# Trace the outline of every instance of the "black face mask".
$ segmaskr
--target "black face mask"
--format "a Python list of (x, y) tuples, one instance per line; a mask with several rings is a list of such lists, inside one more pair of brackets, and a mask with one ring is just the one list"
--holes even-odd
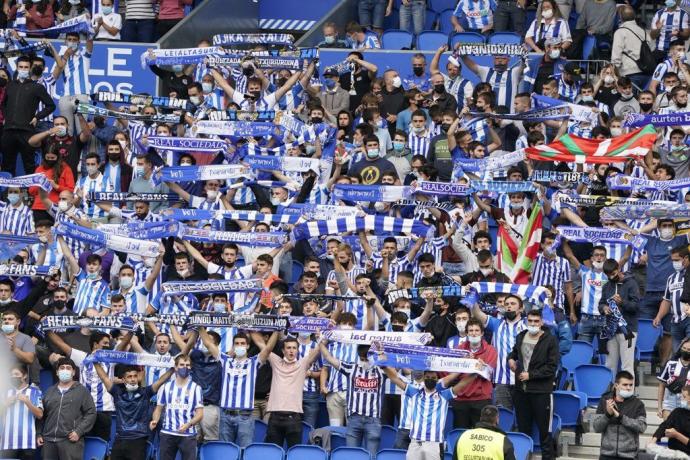
[(425, 378), (424, 380), (424, 384), (426, 388), (426, 389), (431, 390), (435, 389), (438, 381), (438, 379), (434, 378)]
[(44, 162), (46, 166), (50, 168), (51, 167), (55, 166), (57, 164), (57, 160), (50, 160), (44, 159)]
[(254, 73), (254, 68), (250, 66), (250, 67), (243, 68), (242, 71), (243, 75), (248, 77), (253, 75)]
[(639, 104), (642, 111), (647, 112), (651, 110), (653, 106), (653, 103), (641, 103)]
[(226, 262), (224, 264), (226, 268), (232, 268), (236, 265), (235, 264), (234, 262), (230, 263)]
[(119, 162), (120, 160), (120, 154), (118, 153), (116, 154), (108, 154), (108, 157), (110, 161), (115, 162)]
[(357, 353), (360, 359), (365, 360), (367, 359), (367, 355), (369, 350), (369, 346), (367, 345), (363, 346), (359, 346), (357, 349)]
[(517, 312), (513, 311), (506, 311), (504, 315), (504, 316), (507, 320), (512, 321), (517, 317)]
[(23, 383), (23, 379), (19, 377), (13, 377), (9, 380), (11, 380), (11, 383), (14, 388), (19, 388)]
[(36, 66), (32, 67), (31, 71), (34, 76), (38, 77), (42, 76), (42, 75), (44, 71), (44, 67), (42, 66)]
[(250, 91), (249, 94), (256, 100), (260, 99), (261, 95), (261, 91), (260, 90), (258, 91)]
[(449, 131), (450, 127), (450, 124), (446, 123), (442, 123), (444, 124), (441, 124), (441, 131), (445, 134)]
[(403, 332), (404, 330), (404, 326), (402, 325), (391, 325), (391, 327), (392, 331), (397, 332)]
[(323, 118), (319, 117), (312, 117), (311, 119), (311, 123), (314, 124), (319, 124), (323, 122)]
[(436, 84), (438, 85), (434, 85), (434, 91), (438, 94), (443, 94), (445, 91), (445, 85), (443, 84)]
[(66, 302), (62, 300), (54, 300), (51, 305), (54, 310), (57, 311), (61, 311), (65, 309), (66, 309)]
[(687, 106), (687, 102), (683, 104), (681, 104), (677, 102), (674, 104), (679, 108), (685, 108)]
[(279, 87), (280, 87), (284, 86), (287, 82), (288, 79), (286, 78), (278, 78), (276, 82), (278, 86)]
[(690, 351), (681, 351), (680, 356), (683, 360), (690, 360)]
[(414, 66), (413, 69), (413, 73), (418, 77), (423, 75), (424, 73), (424, 67)]

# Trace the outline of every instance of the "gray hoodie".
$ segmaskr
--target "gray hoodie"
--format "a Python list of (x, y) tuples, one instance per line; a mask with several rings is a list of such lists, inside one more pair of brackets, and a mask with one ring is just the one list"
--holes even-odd
[(600, 455), (624, 458), (636, 458), (639, 450), (639, 434), (645, 432), (647, 426), (646, 421), (646, 410), (643, 402), (635, 396), (628, 398), (621, 402), (616, 402), (620, 416), (618, 417), (610, 416), (606, 411), (606, 401), (614, 397), (613, 393), (605, 393), (601, 398), (592, 422), (595, 432), (602, 433)]
[(43, 425), (41, 433), (45, 441), (54, 442), (66, 439), (69, 433), (75, 431), (81, 438), (92, 429), (96, 419), (96, 410), (92, 396), (82, 384), (75, 382), (68, 390), (63, 393), (59, 390), (57, 384), (50, 387), (43, 396), (44, 416), (42, 421)]

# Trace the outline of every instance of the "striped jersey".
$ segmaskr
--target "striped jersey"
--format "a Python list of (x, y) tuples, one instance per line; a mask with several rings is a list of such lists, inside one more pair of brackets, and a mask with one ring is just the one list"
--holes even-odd
[(379, 366), (352, 362), (340, 362), (339, 372), (348, 377), (347, 399), (347, 410), (348, 416), (355, 414), (370, 417), (379, 417), (380, 413), (384, 382), (387, 378)]
[[(403, 429), (412, 430), (413, 415), (415, 406), (415, 400), (404, 392), (402, 394), (401, 406), (398, 429)], [(423, 382), (409, 381), (410, 379), (404, 376), (400, 378), (407, 383), (407, 387), (410, 388), (423, 389), (424, 386)]]
[(562, 42), (565, 41), (571, 41), (571, 36), (568, 24), (564, 19), (555, 19), (549, 25), (542, 18), (541, 22), (537, 17), (531, 24), (525, 35), (533, 39), (535, 43), (550, 38), (560, 38)]
[(41, 251), (45, 248), (45, 256), (43, 266), (52, 266), (61, 267), (63, 263), (63, 255), (61, 247), (56, 239), (52, 244), (44, 243), (37, 243), (31, 246), (31, 257), (33, 261), (37, 261)]
[(278, 102), (278, 107), (282, 110), (293, 110), (301, 104), (303, 100), (304, 93), (305, 91), (300, 82), (298, 82), (288, 90)]
[(242, 110), (258, 111), (263, 110), (273, 110), (277, 104), (275, 92), (271, 93), (262, 93), (261, 97), (257, 101), (245, 98), (245, 95), (238, 92), (239, 91), (234, 91), (232, 99)]
[(598, 272), (581, 263), (579, 271), (582, 287), (581, 313), (594, 316), (598, 316), (600, 314), (598, 308), (602, 293), (603, 286), (608, 281), (608, 277), (602, 272)]
[[(656, 378), (661, 382), (667, 384), (669, 384), (678, 379), (683, 369), (683, 366), (679, 359), (677, 360), (672, 359), (667, 362), (662, 371)], [(687, 374), (685, 385), (690, 385), (690, 373)]]
[(492, 333), (492, 344), (497, 352), (497, 367), (494, 374), (494, 384), (514, 385), (515, 381), (515, 376), (508, 366), (508, 356), (514, 347), (516, 337), (519, 333), (527, 328), (525, 320), (519, 320), (512, 323), (492, 317), (489, 317), (485, 328)]
[(417, 388), (409, 384), (406, 388), (405, 395), (411, 399), (413, 407), (412, 422), (412, 427), (409, 435), (411, 440), (415, 441), (440, 443), (444, 441), (444, 433), (449, 402), (455, 396), (450, 388), (444, 389), (439, 386), (430, 393), (424, 388)]
[(85, 48), (81, 48), (68, 58), (63, 73), (63, 96), (72, 96), (91, 93), (91, 87), (88, 75), (90, 70), (91, 54)]
[(467, 342), (467, 336), (462, 336), (456, 335), (451, 337), (447, 340), (447, 344), (446, 347), (450, 349), (454, 349), (459, 347), (463, 343)]
[(431, 133), (427, 130), (425, 134), (419, 136), (411, 129), (409, 134), (408, 141), (408, 147), (410, 150), (412, 155), (421, 155), (427, 157), (431, 141)]
[[(40, 78), (36, 82), (45, 88), (47, 93), (54, 99), (56, 98), (56, 81), (51, 72), (50, 74), (45, 74)], [(53, 122), (53, 115), (52, 113), (41, 120), (44, 121)], [(39, 102), (37, 110), (38, 112), (42, 111), (45, 107), (43, 102)]]
[(223, 409), (243, 410), (254, 410), (254, 405), (255, 384), (258, 369), (260, 365), (258, 355), (241, 360), (233, 357), (221, 352), (220, 359), (223, 368), (221, 398), (220, 405)]
[(469, 132), (472, 137), (473, 141), (477, 141), (481, 143), (485, 145), (488, 137), (488, 131), (489, 127), (486, 119), (475, 118), (464, 123), (465, 130)]
[[(73, 223), (73, 220), (69, 217), (67, 213), (74, 213), (75, 218), (80, 219), (86, 219), (85, 213), (81, 210), (73, 206), (66, 212), (61, 212), (56, 204), (53, 204), (47, 212), (54, 218), (57, 223)], [(85, 244), (78, 240), (70, 237), (65, 237), (65, 241), (75, 257), (78, 258), (85, 248)]]
[(35, 233), (33, 214), (31, 209), (22, 202), (21, 201), (18, 207), (3, 203), (3, 208), (0, 215), (0, 232), (17, 236), (26, 236)]
[[(357, 266), (353, 266), (350, 270), (345, 273), (347, 277), (351, 283), (355, 284), (355, 278), (360, 274), (365, 273), (365, 269)], [(335, 270), (331, 270), (327, 276), (327, 281), (336, 280)]]
[(683, 287), (686, 270), (685, 269), (675, 272), (668, 277), (663, 299), (671, 303), (671, 311), (673, 315), (673, 322), (678, 323), (682, 321), (686, 318), (686, 315), (680, 300), (683, 289)]
[(477, 74), (483, 82), (487, 82), (491, 85), (494, 92), (497, 96), (496, 101), (496, 105), (504, 105), (508, 107), (512, 107), (513, 99), (517, 91), (518, 85), (521, 79), (522, 69), (521, 65), (516, 65), (504, 71), (497, 71), (492, 68), (483, 66), (478, 66), (477, 70)]
[[(147, 387), (154, 384), (168, 369), (160, 367), (149, 366), (145, 366), (145, 383)], [(157, 351), (153, 353), (156, 356), (171, 356), (169, 352), (162, 355), (160, 355)]]
[[(356, 346), (349, 344), (337, 342), (330, 342), (328, 345), (328, 349), (332, 356), (342, 362), (351, 362), (357, 359)], [(347, 376), (331, 368), (330, 364), (324, 362), (324, 367), (330, 369), (329, 377), (327, 383), (327, 388), (329, 392), (346, 391), (349, 383)]]
[[(408, 259), (406, 255), (402, 257), (397, 257), (390, 261), (388, 265), (389, 274), (388, 279), (389, 283), (395, 284), (397, 279), (398, 273), (402, 271), (409, 270), (411, 264)], [(375, 269), (380, 269), (383, 265), (383, 258), (380, 252), (373, 253), (371, 258)]]
[[(160, 314), (189, 314), (191, 311), (199, 309), (199, 303), (197, 297), (191, 294), (185, 294), (181, 296), (162, 296), (160, 292), (153, 298), (151, 304), (152, 308)], [(160, 332), (170, 334), (170, 325), (166, 324), (159, 324), (158, 328)]]
[(178, 432), (179, 428), (190, 421), (194, 417), (194, 413), (196, 409), (203, 407), (203, 400), (201, 387), (192, 381), (191, 376), (181, 385), (176, 384), (178, 379), (174, 378), (162, 386), (159, 390), (157, 396), (157, 404), (160, 406), (165, 406), (164, 421), (161, 431), (163, 433), (178, 436), (192, 436), (196, 435), (196, 429), (193, 424), (183, 433)]
[(80, 350), (73, 349), (70, 357), (79, 368), (79, 379), (81, 384), (88, 390), (92, 397), (97, 412), (111, 412), (115, 410), (114, 404), (112, 396), (107, 390), (105, 386), (97, 374), (94, 366), (99, 365), (112, 380), (115, 366), (104, 363), (83, 363), (88, 354)]
[[(306, 358), (313, 349), (318, 347), (318, 342), (311, 339), (309, 343), (305, 344), (298, 340), (298, 359)], [(304, 392), (319, 392), (320, 385), (316, 378), (305, 378), (303, 389)], [(322, 360), (319, 358), (313, 362), (309, 370), (314, 372), (319, 370), (323, 367)]]
[(460, 0), (457, 5), (453, 14), (453, 15), (461, 19), (461, 24), (465, 23), (469, 29), (482, 29), (493, 24), (493, 11), (496, 11), (497, 6), (494, 0)]
[(576, 82), (569, 84), (565, 82), (562, 75), (558, 79), (558, 93), (560, 97), (565, 99), (569, 102), (573, 103), (580, 90), (580, 85)]
[(565, 300), (565, 295), (564, 284), (571, 281), (571, 269), (570, 264), (567, 259), (558, 256), (553, 259), (546, 258), (543, 253), (539, 253), (536, 260), (531, 277), (531, 283), (535, 285), (542, 286), (550, 285), (554, 287), (555, 291), (555, 298), (554, 305), (564, 310)]
[(105, 165), (103, 175), (106, 180), (109, 181), (113, 188), (113, 192), (123, 192), (121, 185), (121, 167), (119, 163), (113, 163), (109, 161)]
[(146, 151), (141, 149), (138, 142), (135, 141), (147, 136), (155, 136), (156, 132), (156, 123), (148, 125), (142, 121), (134, 120), (128, 120), (127, 128), (131, 141), (132, 139), (131, 146), (132, 158), (130, 163), (134, 168), (136, 165), (136, 156), (147, 153)]
[(366, 31), (364, 40), (361, 42), (353, 41), (352, 48), (356, 50), (361, 49), (377, 49), (381, 48), (381, 44), (376, 33), (370, 31)]
[[(4, 421), (2, 429), (2, 441), (0, 444), (0, 450), (29, 449), (36, 449), (36, 438), (37, 434), (36, 429), (35, 418), (25, 403), (16, 399), (11, 405), (4, 406)], [(23, 394), (27, 396), (33, 405), (42, 409), (43, 407), (41, 390), (37, 387), (30, 385), (22, 389), (9, 388), (7, 392), (7, 398), (15, 397), (19, 394)]]
[(111, 291), (110, 296), (117, 294), (124, 296), (126, 306), (125, 311), (128, 313), (139, 313), (144, 314), (149, 303), (148, 300), (148, 292), (143, 284), (141, 285), (136, 285), (125, 291), (120, 287), (119, 289)]
[(110, 180), (101, 173), (99, 172), (95, 179), (88, 176), (81, 177), (76, 183), (74, 193), (77, 194), (77, 191), (82, 190), (82, 209), (88, 218), (102, 218), (107, 217), (108, 213), (99, 207), (92, 201), (86, 199), (86, 195), (90, 192), (110, 192), (114, 191), (114, 187)]
[(666, 8), (656, 11), (651, 23), (651, 30), (657, 30), (657, 23), (661, 22), (662, 26), (659, 30), (660, 34), (656, 41), (656, 50), (663, 51), (668, 51), (670, 43), (674, 40), (673, 31), (679, 32), (688, 29), (690, 26), (688, 13), (681, 8), (677, 8), (673, 11), (669, 11)]
[(98, 274), (97, 278), (93, 279), (89, 279), (86, 272), (80, 269), (76, 276), (77, 282), (77, 289), (74, 300), (73, 311), (78, 315), (84, 315), (88, 308), (95, 309), (100, 312), (105, 308), (109, 308), (109, 291), (108, 283)]
[(471, 82), (461, 76), (452, 79), (445, 74), (442, 74), (447, 92), (452, 95), (456, 99), (458, 107), (458, 112), (464, 108), (466, 100), (472, 96), (473, 90), (473, 86)]

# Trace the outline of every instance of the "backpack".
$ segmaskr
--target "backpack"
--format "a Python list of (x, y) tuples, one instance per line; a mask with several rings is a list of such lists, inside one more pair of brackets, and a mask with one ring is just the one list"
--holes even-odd
[(635, 62), (643, 74), (651, 74), (655, 71), (657, 64), (656, 59), (646, 40), (646, 31), (644, 31), (644, 39), (640, 38), (637, 34), (627, 27), (620, 27), (623, 29), (630, 31), (640, 42), (639, 60), (636, 60), (626, 52), (621, 53)]

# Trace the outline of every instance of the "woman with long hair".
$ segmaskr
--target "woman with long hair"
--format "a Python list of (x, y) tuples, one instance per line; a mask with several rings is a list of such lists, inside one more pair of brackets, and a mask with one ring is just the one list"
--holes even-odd
[[(48, 195), (49, 200), (54, 204), (58, 204), (60, 192), (65, 190), (74, 191), (75, 183), (71, 168), (64, 161), (60, 160), (56, 145), (52, 144), (43, 155), (41, 164), (36, 168), (35, 173), (43, 173), (50, 182), (52, 189)], [(53, 221), (44, 204), (39, 197), (39, 187), (35, 186), (29, 188), (29, 194), (33, 199), (32, 209), (35, 222), (46, 219)]]
[(533, 51), (540, 53), (545, 53), (545, 40), (550, 38), (554, 39), (556, 38), (560, 39), (563, 51), (567, 50), (572, 44), (572, 39), (567, 20), (562, 17), (559, 7), (555, 0), (543, 0), (535, 18), (526, 33), (525, 42)]

